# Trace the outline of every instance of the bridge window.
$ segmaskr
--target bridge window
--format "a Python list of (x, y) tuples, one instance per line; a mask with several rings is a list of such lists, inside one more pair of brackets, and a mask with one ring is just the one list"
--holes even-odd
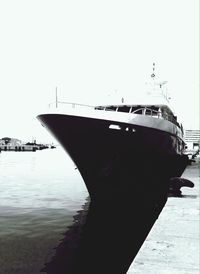
[(128, 106), (120, 106), (118, 109), (118, 111), (123, 112), (129, 113), (130, 109), (130, 107)]

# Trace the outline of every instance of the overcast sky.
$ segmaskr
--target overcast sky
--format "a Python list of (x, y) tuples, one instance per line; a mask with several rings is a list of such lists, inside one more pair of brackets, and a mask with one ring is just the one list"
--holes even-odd
[(176, 113), (186, 128), (198, 128), (199, 104), (199, 11), (199, 0), (98, 0), (78, 0), (74, 1), (48, 0), (10, 0), (6, 1), (0, 0), (0, 98), (1, 102), (0, 113), (1, 120), (0, 127), (0, 138), (7, 136), (14, 137), (24, 140), (30, 140), (34, 137), (43, 142), (53, 140), (46, 131), (35, 118), (47, 105), (55, 99), (55, 87), (57, 86), (60, 99), (85, 103), (98, 103), (116, 91), (124, 97), (141, 92), (152, 71), (152, 63), (156, 62), (156, 72), (159, 79), (168, 81), (168, 88), (175, 106)]

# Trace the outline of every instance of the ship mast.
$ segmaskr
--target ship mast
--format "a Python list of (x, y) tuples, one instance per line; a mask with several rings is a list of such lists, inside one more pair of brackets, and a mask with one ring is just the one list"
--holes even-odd
[(153, 71), (151, 75), (151, 77), (153, 81), (152, 85), (152, 89), (155, 93), (157, 89), (157, 93), (158, 92), (158, 88), (156, 87), (159, 87), (159, 89), (162, 95), (167, 101), (169, 104), (169, 100), (170, 98), (166, 90), (164, 92), (163, 87), (166, 83), (167, 85), (167, 81), (163, 81), (155, 82), (155, 63), (153, 63)]
[(57, 89), (57, 85), (56, 88), (56, 92), (55, 90), (56, 95), (55, 93), (56, 97), (56, 109), (58, 106), (58, 102)]
[(154, 81), (155, 76), (155, 72), (154, 74), (155, 70), (155, 63), (153, 63), (153, 71), (151, 75), (151, 77)]

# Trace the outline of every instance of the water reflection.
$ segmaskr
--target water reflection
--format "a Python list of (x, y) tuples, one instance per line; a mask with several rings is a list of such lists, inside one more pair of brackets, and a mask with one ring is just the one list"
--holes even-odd
[(53, 249), (55, 249), (55, 253), (45, 265), (45, 267), (40, 271), (51, 274), (72, 273), (75, 271), (75, 267), (77, 263), (78, 254), (80, 251), (80, 246), (81, 238), (83, 238), (83, 231), (86, 221), (90, 204), (90, 200), (88, 196), (88, 198), (83, 206), (81, 210), (80, 209), (74, 217), (73, 215), (73, 222), (69, 227), (68, 225), (67, 230), (64, 234), (63, 233), (64, 237), (61, 241), (61, 242), (58, 246)]
[(79, 274), (83, 273), (92, 274), (112, 274), (125, 274), (144, 241), (165, 203), (166, 199), (152, 202), (152, 197), (132, 197), (128, 194), (120, 198), (120, 202), (114, 199), (108, 200), (101, 203), (95, 201), (87, 202), (84, 207), (74, 218), (74, 223), (65, 234), (64, 238), (56, 250), (55, 256), (45, 266), (41, 271), (50, 274)]

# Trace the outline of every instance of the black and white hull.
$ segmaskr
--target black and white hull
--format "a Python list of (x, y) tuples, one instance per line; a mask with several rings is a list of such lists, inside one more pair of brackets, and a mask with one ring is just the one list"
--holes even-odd
[[(38, 116), (43, 125), (47, 127), (61, 144), (68, 153), (78, 168), (85, 182), (92, 199), (109, 199), (113, 196), (117, 195), (117, 192), (122, 193), (128, 191), (138, 192), (142, 185), (135, 185), (135, 181), (139, 178), (143, 183), (145, 189), (152, 188), (152, 183), (158, 181), (159, 187), (163, 180), (168, 180), (172, 177), (180, 177), (187, 164), (187, 157), (181, 153), (182, 145), (182, 140), (176, 135), (167, 131), (141, 125), (114, 121), (70, 115), (54, 114), (46, 114)], [(151, 182), (145, 186), (145, 182), (150, 180)]]

